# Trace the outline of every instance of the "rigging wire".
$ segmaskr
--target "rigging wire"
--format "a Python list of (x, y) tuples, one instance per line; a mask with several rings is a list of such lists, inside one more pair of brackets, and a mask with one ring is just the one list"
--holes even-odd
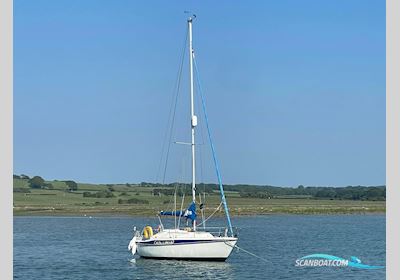
[[(185, 197), (185, 193), (183, 191), (183, 194), (181, 204), (180, 212), (181, 214), (183, 210), (183, 206)], [(181, 215), (179, 215), (178, 224), (178, 230), (180, 227)]]
[[(205, 193), (205, 186), (203, 172), (203, 160), (204, 150), (203, 145), (205, 145), (204, 136), (204, 126), (202, 122), (200, 120), (199, 123), (199, 127), (198, 131), (200, 131), (200, 133), (201, 141), (198, 149), (199, 153), (200, 165), (200, 176), (203, 188), (203, 193)], [(201, 104), (201, 101), (200, 96), (197, 95), (199, 104)], [(199, 110), (199, 113), (200, 117), (203, 115), (202, 112), (203, 114), (202, 110)], [(205, 203), (205, 200), (202, 202)]]
[[(181, 179), (181, 181), (183, 181), (185, 177), (186, 173), (185, 170), (186, 172), (185, 166), (186, 166), (185, 162), (185, 158), (186, 157), (182, 156), (182, 164), (181, 177), (179, 178), (179, 176), (177, 177), (177, 181), (174, 185), (174, 197), (176, 194), (178, 189), (180, 190), (185, 187), (182, 187), (182, 184), (179, 183), (179, 179)], [(170, 209), (170, 207), (172, 203), (172, 199), (171, 197), (168, 201), (168, 205), (167, 205), (166, 209)]]
[[(175, 84), (175, 94), (171, 104), (169, 115), (169, 120), (171, 119), (170, 125), (169, 123), (165, 132), (163, 144), (162, 149), (162, 155), (159, 164), (157, 174), (157, 181), (159, 180), (161, 167), (167, 138), (168, 138), (168, 144), (165, 159), (165, 163), (163, 173), (162, 185), (165, 183), (165, 179), (169, 154), (173, 132), (175, 118), (177, 103), (178, 98), (179, 94), (183, 67), (185, 55), (187, 39), (188, 39), (188, 30), (186, 29), (184, 42), (183, 44), (181, 58), (178, 72), (177, 77)], [(169, 137), (167, 136), (169, 131)]]
[(222, 203), (224, 204), (225, 215), (227, 220), (230, 234), (233, 235), (233, 230), (229, 214), (229, 211), (224, 193), (222, 183), (222, 179), (219, 170), (217, 157), (215, 151), (212, 140), (211, 135), (210, 127), (209, 126), (204, 97), (202, 91), (199, 77), (199, 73), (197, 68), (197, 64), (194, 56), (193, 59), (196, 75), (198, 87), (200, 93), (205, 120), (210, 144), (212, 152), (215, 167), (219, 184), (221, 196)]
[[(203, 128), (202, 121), (198, 121), (198, 127), (197, 131), (199, 132), (201, 140), (197, 145), (198, 147), (197, 151), (198, 157), (196, 158), (200, 161), (198, 165), (200, 169), (200, 174), (198, 182), (199, 187), (195, 188), (199, 189), (198, 195), (198, 199), (200, 207), (201, 217), (202, 215), (202, 221), (204, 221), (205, 213), (205, 207), (204, 209), (205, 202), (205, 198), (203, 202), (201, 196), (201, 191), (202, 189), (204, 195), (205, 191), (205, 188), (203, 172), (203, 145), (205, 144), (204, 139), (203, 132)], [(202, 116), (202, 112), (200, 109), (198, 113), (199, 118), (200, 120)], [(196, 94), (197, 100), (200, 105), (200, 97)], [(202, 223), (204, 227), (205, 224)]]
[[(203, 159), (205, 146), (203, 149), (203, 145), (205, 145), (204, 136), (204, 126), (202, 121), (199, 121), (199, 128), (201, 140), (201, 144), (198, 149), (199, 153), (200, 165), (200, 175), (203, 192), (203, 201), (201, 201), (201, 197), (199, 193), (200, 201), (200, 203), (203, 203), (203, 206), (201, 210), (203, 223), (203, 227), (205, 227), (204, 217), (206, 216), (205, 207), (206, 202), (205, 185), (203, 173), (203, 165), (204, 160)], [(204, 118), (204, 112), (201, 110), (199, 110), (199, 115)], [(199, 95), (197, 95), (198, 103), (201, 104), (201, 100)]]
[(230, 243), (226, 241), (224, 243), (229, 246), (233, 248), (237, 248), (239, 250), (237, 251), (242, 251), (246, 253), (263, 261), (268, 263), (272, 263), (272, 262), (251, 252), (240, 247), (235, 244), (235, 245), (228, 244)]
[(221, 202), (219, 205), (211, 215), (204, 220), (204, 221), (197, 225), (198, 226), (199, 226), (203, 224), (207, 221), (219, 210), (223, 203)]
[[(157, 176), (157, 182), (159, 182), (160, 174), (162, 166), (163, 158), (165, 151), (166, 142), (168, 142), (167, 147), (165, 158), (165, 163), (163, 168), (162, 185), (165, 185), (165, 180), (168, 163), (172, 138), (174, 134), (174, 128), (176, 111), (180, 89), (183, 66), (185, 58), (186, 47), (188, 38), (188, 28), (186, 28), (184, 42), (183, 40), (182, 52), (180, 57), (180, 61), (177, 76), (175, 83), (175, 93), (174, 93), (169, 112), (169, 116), (162, 147), (162, 151), (158, 167)], [(174, 196), (176, 196), (177, 189), (180, 188), (179, 183), (179, 177), (177, 182), (174, 185)], [(170, 209), (172, 198), (169, 198), (167, 209)], [(176, 197), (175, 200), (175, 206), (174, 211), (176, 211)], [(186, 161), (183, 157), (182, 162)], [(176, 218), (175, 220), (175, 228), (176, 226)], [(183, 170), (182, 177), (184, 177)]]
[(200, 210), (202, 218), (203, 229), (205, 230), (204, 215), (204, 204), (202, 204), (201, 195), (201, 193), (199, 193), (198, 196), (199, 196)]

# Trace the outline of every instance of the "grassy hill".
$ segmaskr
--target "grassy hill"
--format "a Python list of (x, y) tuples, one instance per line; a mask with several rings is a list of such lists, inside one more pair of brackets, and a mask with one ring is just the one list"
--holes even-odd
[[(77, 190), (71, 191), (65, 181), (45, 181), (43, 188), (31, 188), (28, 178), (23, 179), (14, 177), (14, 215), (121, 215), (152, 216), (161, 210), (172, 210), (174, 198), (174, 185), (160, 185), (144, 183), (138, 184), (89, 184), (77, 183)], [(250, 195), (258, 192), (252, 189), (244, 189), (228, 190), (226, 195), (232, 215), (272, 214), (277, 213), (304, 214), (366, 213), (381, 213), (386, 211), (385, 201), (341, 199), (327, 199), (298, 194), (258, 196)], [(205, 195), (205, 214), (211, 214), (220, 203), (219, 190), (208, 189)], [(184, 206), (188, 204), (191, 196), (186, 194)], [(182, 197), (178, 197), (176, 202), (180, 205)], [(216, 215), (223, 215), (222, 210)], [(202, 188), (198, 187), (201, 193)], [(182, 186), (178, 188), (188, 188)]]

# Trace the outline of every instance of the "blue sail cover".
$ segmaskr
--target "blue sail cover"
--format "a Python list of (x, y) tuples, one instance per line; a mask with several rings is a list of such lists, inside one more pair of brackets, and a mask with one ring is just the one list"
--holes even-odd
[(173, 216), (179, 216), (188, 218), (192, 220), (192, 221), (196, 220), (196, 206), (194, 202), (192, 202), (186, 210), (182, 211), (162, 211), (161, 210), (160, 215)]

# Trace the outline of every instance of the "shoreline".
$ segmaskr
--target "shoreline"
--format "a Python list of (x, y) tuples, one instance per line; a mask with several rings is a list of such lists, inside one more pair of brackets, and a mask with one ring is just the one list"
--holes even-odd
[[(108, 211), (63, 211), (36, 210), (32, 211), (13, 211), (13, 217), (36, 217), (40, 216), (53, 217), (95, 217), (138, 217), (149, 218), (157, 216), (157, 212), (151, 213), (141, 213), (135, 212), (115, 211), (116, 212)], [(240, 213), (230, 213), (230, 216), (234, 218), (260, 216), (285, 215), (303, 215), (307, 216), (316, 215), (325, 215), (329, 216), (338, 215), (385, 215), (387, 211), (375, 209), (371, 211), (366, 211), (354, 210), (350, 211), (347, 209), (332, 211), (332, 209), (319, 209), (316, 211), (275, 211), (255, 213), (254, 212)], [(221, 218), (225, 215), (217, 214), (213, 216)]]

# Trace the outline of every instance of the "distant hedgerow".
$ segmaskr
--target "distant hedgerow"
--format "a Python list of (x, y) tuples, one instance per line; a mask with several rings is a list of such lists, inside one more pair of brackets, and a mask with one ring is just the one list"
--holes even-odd
[(133, 198), (126, 200), (120, 199), (118, 200), (118, 204), (149, 204), (149, 201), (142, 199)]
[(83, 197), (96, 198), (111, 198), (116, 196), (111, 192), (109, 191), (99, 191), (95, 193), (88, 192), (84, 192), (83, 195)]

